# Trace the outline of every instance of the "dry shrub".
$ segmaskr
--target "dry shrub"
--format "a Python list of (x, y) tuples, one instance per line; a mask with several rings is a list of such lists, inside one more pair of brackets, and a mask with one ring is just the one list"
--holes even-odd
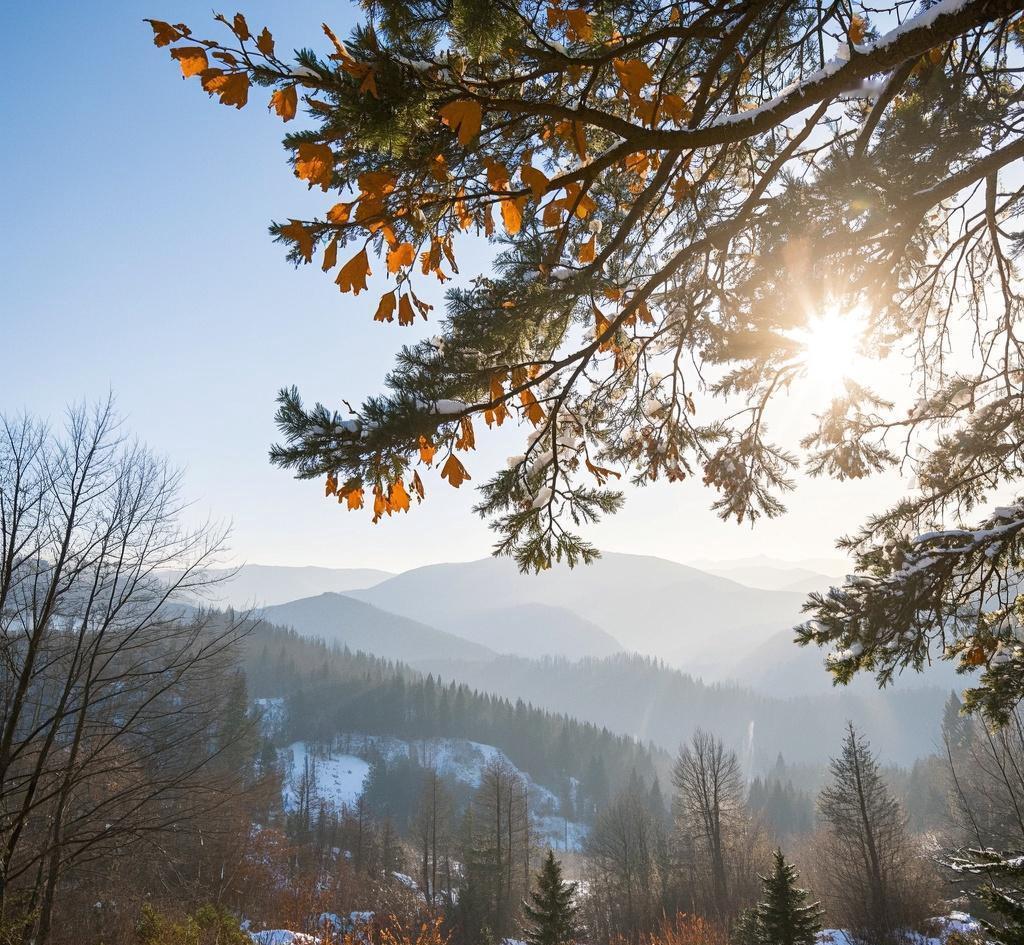
[(650, 934), (645, 945), (728, 945), (728, 937), (724, 927), (712, 921), (692, 914), (678, 913), (672, 918), (664, 918), (656, 931)]

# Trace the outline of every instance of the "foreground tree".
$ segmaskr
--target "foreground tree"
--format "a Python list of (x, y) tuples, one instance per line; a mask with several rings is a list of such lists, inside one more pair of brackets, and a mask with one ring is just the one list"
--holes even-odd
[(808, 892), (797, 886), (798, 873), (795, 866), (787, 862), (781, 850), (776, 850), (773, 855), (771, 873), (762, 877), (763, 893), (760, 902), (753, 908), (745, 911), (740, 918), (735, 938), (739, 945), (813, 945), (821, 925), (822, 910), (818, 902), (810, 902)]
[[(297, 177), (331, 195), (322, 214), (273, 226), (295, 263), (321, 262), (343, 291), (359, 295), (378, 264), (395, 280), (366, 316), (407, 327), (431, 312), (419, 284), (456, 274), (456, 236), (471, 229), (502, 245), (493, 272), (450, 292), (436, 337), (404, 347), (382, 393), (343, 413), (319, 404), (307, 409), (293, 387), (281, 392), (274, 463), (326, 482), (326, 492), (351, 509), (371, 506), (374, 520), (406, 510), (426, 493), (420, 473), (432, 465), (455, 488), (471, 478), (464, 461), (481, 426), (517, 419), (532, 428), (523, 452), (483, 486), (479, 508), (500, 533), (496, 550), (533, 569), (591, 559), (597, 552), (572, 530), (622, 504), (607, 482), (627, 475), (634, 483), (704, 476), (720, 516), (743, 522), (780, 514), (799, 459), (765, 429), (772, 402), (806, 369), (802, 342), (821, 312), (865, 313), (864, 349), (902, 353), (914, 375), (916, 404), (895, 406), (856, 381), (809, 425), (802, 458), (809, 474), (857, 479), (902, 461), (921, 487), (846, 543), (870, 578), (815, 603), (817, 621), (804, 629), (801, 641), (837, 646), (836, 678), (868, 669), (886, 683), (900, 667), (922, 667), (932, 653), (988, 669), (972, 699), (992, 713), (1024, 691), (1024, 653), (1012, 629), (1024, 506), (1014, 502), (967, 532), (960, 527), (990, 490), (1020, 478), (1024, 359), (1016, 334), (1022, 299), (1012, 258), (1024, 186), (1005, 169), (1024, 156), (1019, 0), (889, 0), (881, 6), (824, 0), (595, 3), (367, 1), (368, 20), (345, 43), (327, 27), (323, 53), (305, 49), (287, 63), (268, 29), (220, 16), (225, 40), (197, 40), (187, 25), (151, 20), (155, 39), (210, 96), (242, 108), (254, 86), (271, 88), (270, 107), (287, 123), (304, 107), (309, 124), (284, 139)], [(999, 599), (1000, 615), (980, 616), (981, 603)]]
[(903, 813), (882, 777), (878, 763), (867, 742), (851, 724), (844, 739), (841, 754), (832, 760), (830, 767), (831, 779), (819, 796), (819, 814), (826, 827), (826, 840), (823, 851), (823, 870), (829, 882), (830, 913), (859, 940), (877, 945), (900, 940), (904, 932), (925, 916), (913, 914), (916, 904), (910, 894), (915, 874), (914, 855), (909, 845)]
[(236, 686), (231, 651), (242, 630), (235, 622), (180, 609), (179, 594), (201, 592), (207, 581), (203, 571), (215, 563), (222, 536), (206, 527), (188, 531), (180, 523), (179, 475), (165, 463), (121, 436), (111, 405), (70, 410), (64, 430), (55, 431), (28, 417), (0, 420), (0, 924), (23, 928), (24, 939), (46, 943), (59, 908), (58, 895), (77, 877), (166, 834), (162, 856), (182, 880), (190, 866), (171, 861), (171, 851), (244, 775), (233, 747), (245, 731), (245, 719), (230, 711)]
[(531, 892), (529, 901), (524, 904), (523, 910), (525, 919), (524, 936), (529, 945), (569, 945), (579, 938), (581, 931), (578, 919), (578, 908), (574, 901), (576, 894), (576, 884), (563, 881), (561, 863), (555, 859), (553, 851), (549, 849), (535, 880), (535, 889)]

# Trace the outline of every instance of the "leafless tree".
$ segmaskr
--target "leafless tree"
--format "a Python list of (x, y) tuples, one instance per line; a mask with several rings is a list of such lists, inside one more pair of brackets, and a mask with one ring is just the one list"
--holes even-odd
[(828, 887), (826, 896), (833, 917), (861, 941), (875, 943), (898, 942), (915, 920), (925, 916), (913, 914), (920, 905), (918, 890), (921, 867), (907, 831), (905, 816), (884, 780), (869, 745), (851, 724), (843, 741), (841, 754), (831, 762), (831, 780), (819, 797), (819, 813), (824, 824), (822, 865)]
[(25, 939), (41, 943), (49, 937), (58, 889), (71, 872), (166, 832), (184, 830), (196, 812), (219, 802), (226, 772), (214, 763), (226, 744), (221, 726), (233, 645), (243, 627), (175, 601), (208, 583), (204, 573), (223, 545), (224, 532), (208, 525), (183, 528), (179, 474), (160, 458), (123, 436), (111, 402), (96, 406), (70, 409), (63, 429), (55, 430), (27, 416), (0, 419), (0, 850), (0, 909), (4, 923), (22, 926)]
[(729, 855), (738, 848), (737, 839), (747, 832), (748, 820), (743, 779), (735, 753), (726, 749), (721, 740), (699, 729), (689, 744), (682, 747), (673, 772), (675, 794), (673, 805), (681, 864), (708, 913), (721, 917), (728, 916), (735, 908), (735, 897), (730, 875), (734, 868)]

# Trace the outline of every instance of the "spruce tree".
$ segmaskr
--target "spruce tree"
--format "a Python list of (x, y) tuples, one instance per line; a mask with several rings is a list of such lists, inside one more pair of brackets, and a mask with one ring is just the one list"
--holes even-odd
[(529, 945), (566, 945), (577, 940), (580, 934), (578, 919), (578, 908), (573, 902), (576, 891), (576, 884), (563, 881), (561, 863), (555, 857), (550, 848), (536, 877), (536, 888), (531, 892), (530, 901), (524, 904), (524, 913), (527, 920), (524, 930), (524, 936)]
[(819, 930), (822, 911), (818, 902), (811, 902), (807, 891), (797, 886), (798, 873), (795, 867), (787, 861), (779, 848), (774, 852), (771, 873), (762, 877), (763, 897), (757, 908), (757, 942), (761, 945), (812, 945)]

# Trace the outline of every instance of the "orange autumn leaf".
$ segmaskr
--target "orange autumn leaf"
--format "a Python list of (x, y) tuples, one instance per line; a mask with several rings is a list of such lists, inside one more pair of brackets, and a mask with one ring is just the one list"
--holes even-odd
[(595, 477), (599, 485), (603, 485), (611, 475), (618, 479), (622, 478), (620, 473), (614, 470), (599, 466), (592, 463), (589, 457), (585, 457), (585, 463), (586, 467)]
[(419, 450), (420, 460), (426, 464), (431, 466), (437, 448), (422, 434), (419, 438)]
[(544, 419), (545, 415), (544, 411), (532, 392), (528, 387), (519, 393), (519, 397), (527, 418), (535, 427)]
[(322, 265), (322, 269), (325, 273), (335, 266), (337, 261), (338, 243), (337, 237), (328, 244), (324, 252)]
[(488, 427), (495, 423), (500, 427), (508, 415), (508, 409), (503, 399), (504, 391), (502, 377), (498, 375), (492, 375), (490, 381), (490, 397), (495, 406), (485, 410), (484, 417)]
[(403, 482), (399, 479), (391, 484), (387, 501), (391, 511), (408, 511), (410, 507), (410, 497), (406, 490)]
[(327, 144), (299, 143), (295, 165), (295, 175), (301, 179), (307, 181), (310, 188), (315, 184), (319, 184), (324, 191), (328, 190), (333, 178), (334, 155)]
[(453, 453), (450, 454), (443, 467), (441, 473), (441, 477), (447, 480), (452, 487), (459, 488), (463, 482), (471, 480), (471, 477), (459, 459)]
[(239, 40), (244, 42), (251, 38), (248, 26), (244, 16), (240, 13), (236, 13), (233, 19), (232, 28)]
[(653, 80), (653, 75), (649, 66), (641, 60), (625, 60), (617, 58), (613, 60), (613, 66), (622, 88), (629, 94), (634, 96), (639, 95), (641, 88)]
[(455, 443), (456, 449), (465, 451), (475, 449), (475, 434), (470, 417), (467, 416), (460, 419), (460, 434)]
[(520, 176), (524, 184), (529, 187), (535, 200), (539, 202), (545, 193), (549, 185), (549, 180), (543, 172), (531, 165), (525, 164), (520, 167)]
[(590, 15), (587, 11), (581, 8), (559, 9), (556, 4), (547, 9), (547, 24), (552, 27), (563, 26), (569, 39), (585, 42), (590, 42), (593, 38), (593, 27)]
[(460, 144), (467, 147), (479, 133), (482, 120), (482, 110), (480, 104), (474, 100), (468, 99), (460, 99), (447, 104), (440, 109), (440, 115), (444, 123), (457, 133)]
[(339, 492), (339, 502), (344, 498), (347, 504), (348, 510), (357, 510), (363, 508), (364, 490), (360, 486), (351, 490), (343, 496)]
[(502, 218), (506, 232), (510, 235), (515, 235), (520, 231), (522, 222), (522, 202), (524, 198), (507, 198), (502, 200), (500, 206)]
[(373, 493), (374, 497), (373, 510), (374, 514), (372, 520), (375, 525), (379, 521), (385, 512), (390, 515), (390, 508), (379, 484), (374, 487)]
[(411, 243), (405, 242), (399, 244), (388, 251), (386, 259), (388, 272), (392, 274), (397, 273), (401, 267), (406, 266), (407, 267), (411, 266), (414, 260), (414, 249)]
[(641, 302), (637, 309), (637, 314), (641, 322), (648, 324), (654, 324), (655, 320), (648, 307), (646, 302)]
[(286, 122), (291, 120), (295, 117), (297, 110), (297, 93), (295, 85), (290, 85), (282, 89), (275, 90), (272, 94), (268, 107)]
[(292, 219), (288, 225), (281, 227), (280, 234), (295, 243), (301, 255), (307, 263), (312, 261), (313, 248), (315, 240), (313, 231), (306, 227), (299, 221)]
[(397, 184), (397, 177), (389, 171), (373, 171), (363, 173), (358, 176), (357, 181), (362, 194), (382, 197), (392, 192)]
[(181, 33), (172, 25), (163, 21), (149, 19), (147, 22), (149, 22), (154, 32), (153, 42), (158, 47), (163, 47), (181, 38)]
[(352, 291), (354, 295), (358, 295), (360, 291), (367, 289), (366, 279), (371, 273), (365, 246), (362, 251), (353, 257), (342, 267), (336, 281), (342, 293)]
[(579, 262), (583, 264), (591, 263), (595, 260), (596, 246), (596, 237), (591, 235), (591, 238), (580, 246), (577, 256)]
[(348, 222), (351, 210), (351, 204), (343, 203), (337, 203), (327, 212), (327, 218), (329, 222), (340, 225)]
[(265, 26), (256, 40), (257, 49), (267, 58), (273, 57), (275, 45), (272, 35)]
[(337, 491), (337, 480), (334, 473), (329, 473), (325, 485), (325, 497), (335, 495)]
[(178, 62), (184, 78), (199, 74), (209, 67), (206, 51), (201, 47), (188, 46), (175, 48), (170, 51), (171, 57)]
[(421, 503), (425, 496), (425, 490), (421, 479), (417, 471), (414, 470), (412, 484), (414, 489), (418, 497), (418, 501)]
[(851, 19), (849, 30), (849, 38), (852, 44), (860, 44), (864, 42), (866, 29), (866, 22), (864, 18), (858, 15), (854, 15)]
[(384, 295), (381, 298), (373, 320), (380, 322), (392, 322), (394, 319), (394, 314), (396, 307), (396, 300), (393, 292), (389, 292)]
[(413, 309), (408, 295), (403, 295), (400, 301), (398, 309), (398, 322), (400, 326), (409, 326), (415, 323), (415, 313)]

